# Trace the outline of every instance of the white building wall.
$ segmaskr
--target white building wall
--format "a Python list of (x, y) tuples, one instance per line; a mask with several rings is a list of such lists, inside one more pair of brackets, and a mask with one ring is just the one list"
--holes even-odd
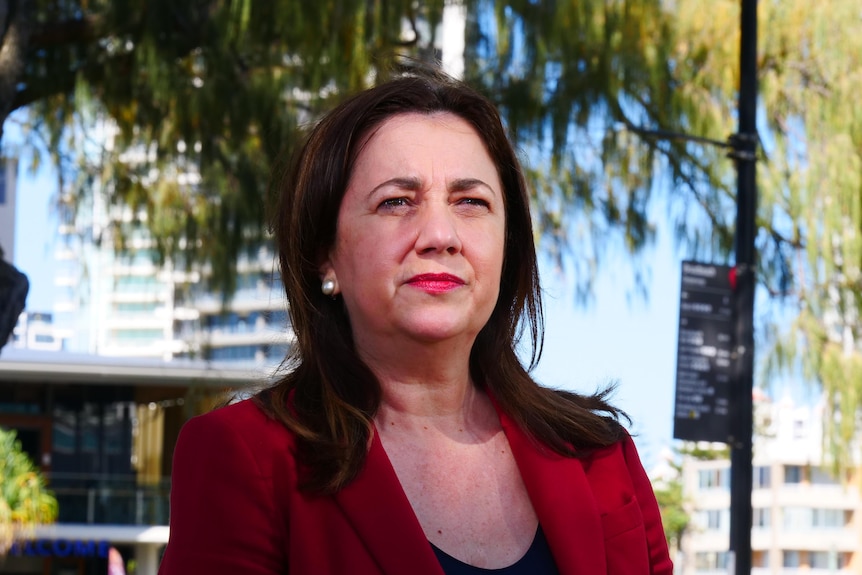
[[(752, 550), (752, 573), (756, 575), (804, 573), (814, 575), (832, 573), (862, 573), (862, 502), (857, 473), (835, 479), (823, 465), (822, 434), (823, 405), (801, 406), (786, 398), (778, 402), (758, 401), (755, 409), (761, 433), (755, 440), (754, 455)], [(679, 573), (690, 575), (728, 573), (729, 520), (730, 497), (729, 488), (730, 465), (727, 459), (701, 461), (688, 458), (683, 463), (683, 485), (692, 523), (682, 542), (682, 559), (677, 566)]]

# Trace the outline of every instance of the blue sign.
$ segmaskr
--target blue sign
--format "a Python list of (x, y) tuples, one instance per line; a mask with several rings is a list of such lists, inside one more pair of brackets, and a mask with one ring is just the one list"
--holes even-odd
[(14, 555), (36, 557), (59, 557), (90, 558), (95, 557), (107, 559), (111, 545), (109, 541), (93, 541), (58, 539), (37, 539), (31, 541), (17, 542), (11, 547), (10, 554)]

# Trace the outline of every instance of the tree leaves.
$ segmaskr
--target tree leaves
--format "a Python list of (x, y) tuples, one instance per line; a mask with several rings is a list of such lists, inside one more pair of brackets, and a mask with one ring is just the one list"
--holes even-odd
[(56, 498), (46, 488), (44, 479), (32, 462), (22, 450), (14, 431), (0, 429), (0, 556), (5, 555), (15, 541), (27, 536), (28, 532), (37, 524), (47, 524), (56, 520), (58, 510)]

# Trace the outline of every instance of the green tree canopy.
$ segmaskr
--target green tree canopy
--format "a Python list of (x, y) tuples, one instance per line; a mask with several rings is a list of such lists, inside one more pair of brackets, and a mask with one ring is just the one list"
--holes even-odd
[[(737, 129), (736, 107), (739, 86), (740, 0), (697, 1), (609, 1), (602, 2), (494, 3), (496, 31), (467, 44), (494, 47), (478, 51), (492, 61), (481, 61), (469, 70), (495, 93), (520, 141), (541, 149), (533, 172), (543, 236), (576, 252), (587, 250), (598, 268), (603, 244), (595, 239), (609, 230), (618, 230), (626, 248), (636, 255), (657, 225), (671, 226), (689, 256), (731, 261), (735, 218), (735, 167), (723, 147), (691, 139), (636, 137), (644, 128), (726, 142)], [(759, 285), (772, 301), (758, 311), (758, 336), (764, 381), (786, 374), (820, 385), (826, 395), (828, 444), (836, 467), (852, 463), (850, 451), (862, 407), (862, 320), (862, 107), (857, 96), (862, 88), (862, 13), (854, 0), (836, 0), (815, 4), (799, 0), (758, 2), (759, 137), (757, 242)], [(652, 221), (648, 207), (657, 197), (669, 208)]]
[[(761, 284), (777, 305), (778, 313), (762, 313), (760, 329), (766, 380), (783, 373), (819, 384), (826, 394), (828, 441), (836, 467), (851, 463), (849, 450), (856, 432), (862, 388), (862, 356), (859, 343), (862, 330), (859, 314), (862, 291), (862, 110), (857, 95), (862, 87), (862, 38), (857, 32), (862, 21), (858, 3), (848, 0), (834, 0), (816, 4), (795, 0), (760, 2), (758, 67), (760, 83), (759, 129), (763, 152), (758, 168), (758, 244)], [(734, 99), (738, 85), (738, 2), (714, 2), (708, 12), (693, 2), (677, 2), (678, 63), (689, 57), (691, 64), (679, 67), (680, 85), (700, 99), (700, 117), (709, 121), (702, 135), (718, 137), (732, 129)]]
[(58, 510), (56, 498), (46, 488), (44, 479), (29, 457), (23, 451), (14, 431), (0, 429), (0, 555), (5, 555), (16, 540), (27, 536), (35, 525), (51, 523), (56, 520)]

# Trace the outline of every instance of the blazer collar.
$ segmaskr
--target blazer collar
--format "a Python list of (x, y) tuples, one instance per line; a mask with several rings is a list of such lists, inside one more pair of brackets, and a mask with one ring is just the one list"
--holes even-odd
[(383, 572), (387, 574), (444, 575), (435, 554), (420, 525), (375, 430), (365, 465), (357, 477), (335, 495), (335, 500)]
[(538, 445), (498, 408), (499, 417), (534, 508), (545, 533), (557, 566), (561, 575), (589, 573), (594, 574), (606, 573), (607, 567), (601, 518), (581, 460), (562, 456)]

